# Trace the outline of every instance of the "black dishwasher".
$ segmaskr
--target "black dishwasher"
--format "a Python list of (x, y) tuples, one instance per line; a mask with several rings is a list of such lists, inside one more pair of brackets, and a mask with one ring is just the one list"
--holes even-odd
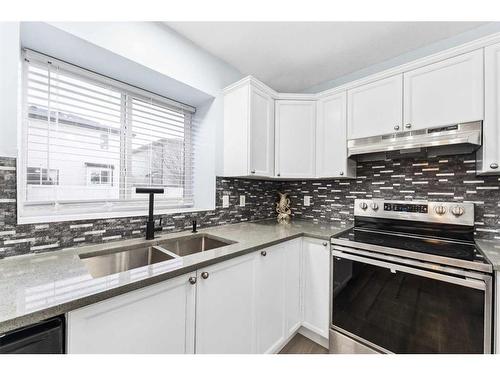
[(64, 316), (59, 316), (19, 329), (12, 331), (0, 336), (0, 354), (65, 354), (65, 321)]

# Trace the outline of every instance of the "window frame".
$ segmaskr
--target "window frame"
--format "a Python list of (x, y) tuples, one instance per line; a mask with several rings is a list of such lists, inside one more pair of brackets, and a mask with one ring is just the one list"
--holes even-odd
[[(189, 128), (184, 137), (189, 137), (189, 149), (184, 151), (184, 179), (188, 175), (192, 179), (194, 146), (192, 141), (193, 129), (192, 119), (196, 111), (194, 107), (161, 96), (142, 89), (71, 64), (27, 49), (23, 49), (22, 58), (22, 93), (21, 98), (22, 116), (18, 138), (18, 161), (17, 176), (18, 186), (17, 193), (18, 223), (22, 224), (46, 222), (66, 221), (86, 219), (140, 216), (147, 214), (147, 197), (131, 199), (125, 199), (121, 192), (119, 199), (99, 199), (91, 200), (87, 199), (79, 200), (26, 202), (27, 178), (27, 130), (29, 118), (27, 99), (28, 65), (32, 64), (44, 67), (48, 63), (59, 67), (77, 78), (90, 81), (95, 84), (111, 86), (120, 91), (122, 99), (122, 110), (125, 115), (130, 109), (124, 109), (126, 105), (130, 106), (133, 98), (141, 100), (170, 109), (181, 111), (190, 116)], [(132, 132), (127, 132), (127, 128), (131, 123), (126, 114), (119, 130), (120, 136), (120, 160), (118, 170), (109, 169), (111, 180), (109, 184), (99, 184), (94, 186), (112, 186), (116, 183), (121, 191), (125, 183), (127, 165), (131, 150), (128, 139)], [(177, 198), (155, 199), (155, 205), (161, 206), (154, 210), (159, 213), (170, 213), (195, 211), (194, 181), (191, 179), (189, 187), (190, 191), (190, 202)], [(41, 215), (26, 215), (27, 207), (70, 205), (79, 203), (83, 205), (79, 214), (67, 213)], [(112, 203), (116, 202), (116, 210), (108, 208), (101, 211), (87, 213), (85, 205), (103, 202)], [(129, 209), (117, 207), (121, 205), (125, 206), (130, 203), (134, 208)], [(144, 202), (140, 208), (135, 208), (139, 202)], [(88, 171), (85, 178), (88, 184)], [(58, 184), (60, 184), (60, 176), (58, 176)]]

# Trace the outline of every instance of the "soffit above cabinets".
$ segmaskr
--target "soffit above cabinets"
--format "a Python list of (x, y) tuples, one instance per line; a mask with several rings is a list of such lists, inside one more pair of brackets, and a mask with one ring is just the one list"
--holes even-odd
[(168, 26), (206, 50), (235, 67), (244, 74), (251, 74), (277, 91), (286, 92), (299, 92), (317, 84), (340, 77), (440, 41), (486, 25), (486, 22), (165, 22)]

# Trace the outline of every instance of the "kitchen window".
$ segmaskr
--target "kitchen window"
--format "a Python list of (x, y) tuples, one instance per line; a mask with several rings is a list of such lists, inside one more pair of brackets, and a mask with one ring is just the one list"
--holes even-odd
[(19, 202), (20, 222), (37, 222), (79, 218), (104, 217), (143, 215), (147, 206), (145, 195), (135, 195), (135, 187), (164, 187), (165, 193), (155, 198), (157, 212), (192, 208), (194, 204), (193, 189), (193, 131), (192, 120), (194, 108), (120, 82), (28, 50), (24, 52), (23, 75), (23, 115), (22, 138), (19, 160), (25, 172), (19, 176)]

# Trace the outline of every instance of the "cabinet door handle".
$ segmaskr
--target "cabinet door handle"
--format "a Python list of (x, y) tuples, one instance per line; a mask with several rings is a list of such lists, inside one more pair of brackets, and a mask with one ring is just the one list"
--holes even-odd
[(328, 244), (327, 242), (323, 242), (322, 245), (326, 247)]
[(196, 277), (189, 277), (189, 278), (188, 280), (191, 285), (197, 284), (196, 283), (197, 280)]
[(340, 173), (340, 176), (343, 176), (344, 174), (344, 172), (342, 170)]
[(261, 251), (260, 255), (261, 253), (261, 256), (264, 256), (264, 258), (267, 254), (267, 252), (265, 251)]
[(202, 271), (201, 276), (203, 279), (208, 279), (209, 275), (209, 273), (207, 272), (203, 272)]
[(257, 172), (255, 170), (251, 170), (251, 174), (255, 174)]
[(394, 130), (396, 130), (396, 131), (400, 129), (400, 127), (401, 126), (398, 125), (394, 126)]
[(410, 129), (412, 125), (409, 123), (407, 124), (405, 124), (405, 128), (408, 129)]
[(492, 163), (491, 165), (490, 163), (490, 168), (493, 169), (497, 169), (498, 168), (498, 164), (496, 163)]

